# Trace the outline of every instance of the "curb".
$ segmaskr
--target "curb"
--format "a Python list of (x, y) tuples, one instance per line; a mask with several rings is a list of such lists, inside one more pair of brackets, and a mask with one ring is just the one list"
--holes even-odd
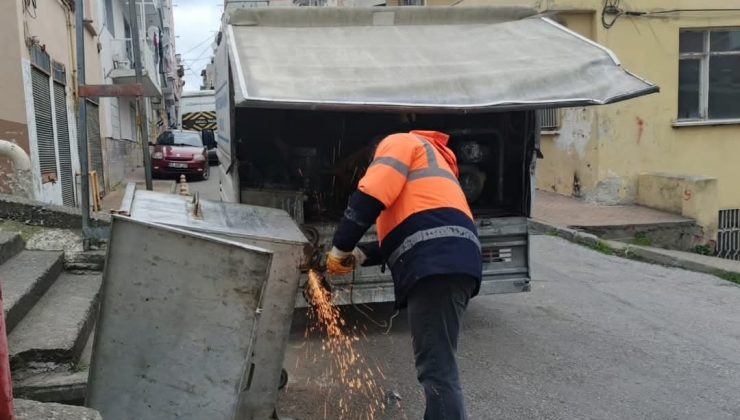
[(529, 219), (530, 232), (541, 233), (556, 236), (572, 242), (591, 247), (603, 253), (609, 249), (613, 255), (635, 260), (709, 274), (737, 283), (734, 279), (740, 276), (740, 271), (729, 271), (710, 265), (657, 252), (645, 247), (609, 240), (605, 240), (594, 235), (566, 227), (548, 224), (540, 221)]
[[(82, 225), (81, 212), (79, 208), (67, 207), (39, 202), (22, 197), (0, 194), (0, 218), (17, 221), (29, 225), (53, 228), (74, 229), (81, 229)], [(110, 215), (102, 213), (97, 213), (90, 211), (91, 226), (104, 228), (110, 225)]]

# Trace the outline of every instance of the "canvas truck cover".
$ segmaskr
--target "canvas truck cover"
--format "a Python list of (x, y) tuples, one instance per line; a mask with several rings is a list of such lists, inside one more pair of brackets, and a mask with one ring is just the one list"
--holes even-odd
[(511, 7), (390, 7), (386, 8), (260, 8), (235, 10), (229, 15), (225, 33), (231, 59), (236, 106), (311, 109), (393, 110), (461, 112), (547, 108), (606, 104), (659, 91), (658, 87), (626, 71), (612, 52), (527, 8)]

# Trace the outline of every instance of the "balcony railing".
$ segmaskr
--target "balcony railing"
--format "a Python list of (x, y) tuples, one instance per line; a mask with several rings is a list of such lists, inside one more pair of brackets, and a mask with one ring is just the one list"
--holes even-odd
[[(111, 45), (112, 51), (113, 69), (110, 76), (114, 81), (114, 83), (133, 83), (135, 80), (135, 65), (132, 40), (131, 38), (123, 39), (119, 38), (112, 40)], [(141, 39), (140, 43), (141, 61), (144, 79), (144, 87), (146, 96), (157, 96), (161, 94), (161, 88), (158, 62), (158, 57), (145, 41)]]

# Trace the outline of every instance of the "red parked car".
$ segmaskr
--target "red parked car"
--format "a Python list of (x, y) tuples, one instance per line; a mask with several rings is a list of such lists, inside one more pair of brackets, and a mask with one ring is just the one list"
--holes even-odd
[(201, 135), (198, 131), (174, 130), (169, 130), (159, 135), (151, 153), (152, 167), (152, 173), (154, 177), (161, 177), (184, 174), (187, 176), (194, 175), (203, 180), (208, 180), (210, 173), (206, 147), (203, 143)]

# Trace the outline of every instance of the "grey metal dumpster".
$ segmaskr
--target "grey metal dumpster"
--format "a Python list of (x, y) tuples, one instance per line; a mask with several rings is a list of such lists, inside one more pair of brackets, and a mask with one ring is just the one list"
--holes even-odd
[(88, 384), (87, 405), (96, 409), (108, 420), (217, 419), (233, 419), (239, 408), (239, 395), (250, 369), (257, 331), (258, 313), (271, 266), (272, 253), (265, 249), (154, 224), (116, 216), (113, 220), (104, 277), (100, 316), (97, 324)]
[(268, 249), (274, 253), (260, 313), (248, 380), (242, 390), (237, 419), (261, 420), (271, 418), (275, 410), (282, 366), (287, 343), (300, 276), (300, 266), (304, 261), (309, 244), (298, 226), (287, 212), (278, 209), (231, 203), (218, 202), (176, 195), (136, 190), (129, 212), (133, 219), (159, 223)]

